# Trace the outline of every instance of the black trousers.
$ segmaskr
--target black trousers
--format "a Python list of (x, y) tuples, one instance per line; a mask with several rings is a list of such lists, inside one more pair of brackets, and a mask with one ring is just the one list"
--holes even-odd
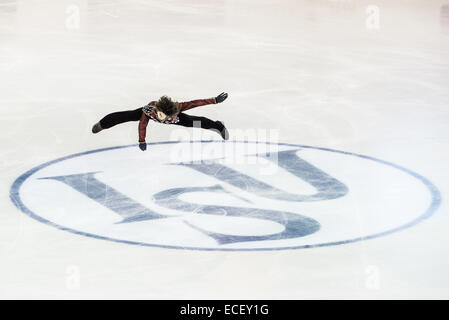
[[(101, 127), (104, 129), (110, 128), (118, 124), (131, 121), (139, 121), (141, 117), (142, 113), (142, 107), (134, 110), (117, 112), (109, 114), (100, 120)], [(221, 123), (211, 120), (205, 117), (194, 116), (186, 114), (182, 112), (178, 114), (179, 122), (173, 124), (182, 126), (187, 127), (197, 127), (205, 129), (213, 129), (221, 131), (223, 127)]]

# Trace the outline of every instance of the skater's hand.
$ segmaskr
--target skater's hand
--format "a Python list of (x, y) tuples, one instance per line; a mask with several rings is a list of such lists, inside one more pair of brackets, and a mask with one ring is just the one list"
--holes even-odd
[(216, 103), (220, 103), (224, 101), (228, 96), (228, 94), (224, 92), (222, 93), (216, 97), (215, 96)]
[(147, 147), (147, 146), (146, 142), (139, 142), (139, 148), (143, 151), (145, 151)]

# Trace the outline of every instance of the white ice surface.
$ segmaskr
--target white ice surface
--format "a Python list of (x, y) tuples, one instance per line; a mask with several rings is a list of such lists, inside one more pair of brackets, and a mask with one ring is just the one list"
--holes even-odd
[[(449, 4), (447, 0), (392, 0), (242, 1), (44, 0), (0, 0), (0, 147), (0, 298), (132, 298), (172, 299), (185, 298), (255, 299), (344, 298), (449, 298), (449, 210), (445, 200), (449, 189), (449, 23), (443, 18), (442, 7)], [(136, 108), (165, 94), (180, 100), (211, 97), (223, 91), (230, 93), (224, 104), (192, 110), (192, 114), (223, 120), (234, 136), (240, 129), (278, 129), (281, 142), (330, 148), (368, 155), (398, 164), (422, 175), (435, 184), (442, 194), (442, 203), (434, 216), (411, 228), (380, 238), (338, 246), (300, 250), (257, 252), (201, 252), (135, 246), (89, 238), (57, 229), (31, 219), (16, 208), (9, 198), (10, 187), (17, 177), (31, 168), (63, 156), (94, 149), (137, 143), (136, 123), (125, 124), (94, 136), (90, 132), (91, 125), (108, 112)], [(174, 127), (150, 123), (147, 140), (154, 142), (173, 140)], [(370, 207), (370, 214), (357, 216), (359, 228), (372, 223), (370, 216), (379, 210), (408, 208), (384, 201)], [(364, 185), (351, 185), (353, 210), (373, 201), (360, 192)], [(338, 179), (356, 178), (357, 173), (347, 166), (333, 172)], [(371, 24), (372, 4), (379, 9), (379, 29), (370, 29)], [(139, 173), (151, 174), (150, 168), (136, 168), (136, 178)], [(313, 158), (324, 169), (330, 160)], [(128, 162), (140, 155), (138, 149), (129, 155)], [(335, 218), (335, 225), (345, 232), (343, 222)], [(406, 190), (412, 194), (421, 192), (417, 186)], [(65, 201), (76, 201), (77, 194), (71, 194)], [(393, 177), (379, 176), (379, 184)], [(72, 284), (79, 271), (79, 286)]]

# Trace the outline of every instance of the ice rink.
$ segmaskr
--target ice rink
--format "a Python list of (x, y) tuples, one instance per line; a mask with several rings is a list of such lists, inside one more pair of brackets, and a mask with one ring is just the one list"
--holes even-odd
[[(0, 298), (98, 299), (449, 299), (449, 208), (445, 199), (449, 191), (449, 0), (67, 0), (0, 0), (0, 148)], [(137, 122), (124, 124), (93, 135), (90, 127), (107, 113), (138, 108), (166, 94), (178, 102), (213, 97), (224, 91), (230, 96), (221, 104), (200, 107), (186, 113), (223, 121), (230, 131), (230, 140), (223, 144), (216, 133), (149, 122), (147, 151), (137, 148)]]

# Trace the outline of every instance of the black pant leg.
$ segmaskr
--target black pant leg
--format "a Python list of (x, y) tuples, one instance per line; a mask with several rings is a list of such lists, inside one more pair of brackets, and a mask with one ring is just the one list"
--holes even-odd
[(100, 124), (103, 129), (107, 129), (112, 127), (118, 124), (130, 121), (136, 121), (140, 120), (142, 113), (142, 108), (139, 108), (134, 110), (117, 112), (106, 115), (105, 117), (100, 120)]
[(179, 122), (175, 124), (187, 127), (198, 127), (204, 129), (214, 129), (220, 131), (224, 128), (223, 127), (219, 122), (213, 121), (205, 117), (194, 116), (186, 114), (182, 112), (178, 114)]

